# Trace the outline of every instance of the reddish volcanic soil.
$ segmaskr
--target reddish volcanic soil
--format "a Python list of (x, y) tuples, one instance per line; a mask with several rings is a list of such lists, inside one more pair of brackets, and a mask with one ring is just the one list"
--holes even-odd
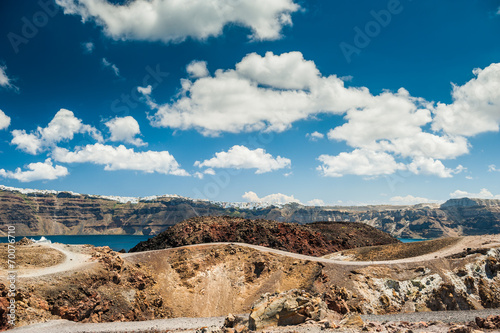
[(252, 244), (295, 253), (314, 256), (320, 256), (347, 249), (365, 246), (381, 245), (399, 243), (397, 239), (384, 232), (362, 223), (336, 222), (319, 222), (303, 225), (263, 220), (253, 220), (223, 216), (214, 216), (212, 217), (197, 217), (189, 219), (175, 225), (164, 232), (146, 241), (140, 243), (130, 250), (130, 252), (137, 252), (170, 248), (196, 244), (224, 242), (234, 242)]

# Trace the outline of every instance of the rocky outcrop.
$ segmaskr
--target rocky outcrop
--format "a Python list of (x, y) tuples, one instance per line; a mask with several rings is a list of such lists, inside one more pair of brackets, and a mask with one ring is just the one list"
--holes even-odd
[[(500, 233), (500, 200), (465, 199), (452, 199), (440, 206), (433, 204), (423, 204), (412, 206), (321, 207), (307, 207), (295, 203), (279, 206), (268, 205), (242, 206), (171, 196), (137, 199), (130, 202), (102, 197), (62, 192), (57, 193), (29, 191), (23, 193), (0, 186), (0, 226), (16, 225), (16, 235), (28, 235), (117, 234), (155, 235), (184, 220), (197, 216), (220, 216), (225, 215), (253, 219), (263, 219), (304, 224), (318, 221), (341, 222), (361, 222), (401, 238), (434, 238), (448, 236), (491, 234)], [(6, 236), (6, 227), (1, 227), (0, 236)]]
[(484, 255), (478, 252), (456, 259), (442, 259), (417, 267), (411, 268), (407, 266), (394, 269), (386, 267), (369, 267), (357, 270), (350, 277), (364, 302), (360, 303), (360, 311), (364, 313), (389, 313), (423, 311), (477, 310), (487, 308), (500, 308), (500, 276), (492, 273), (496, 268), (496, 263), (500, 258), (500, 248), (489, 249)]
[(25, 245), (32, 245), (34, 242), (26, 237), (23, 237), (22, 239), (17, 242), (16, 241), (16, 245), (22, 246)]
[(329, 310), (325, 302), (319, 296), (315, 296), (304, 291), (296, 290), (290, 290), (285, 292), (277, 294), (264, 294), (253, 306), (249, 318), (249, 328), (252, 330), (260, 330), (267, 327), (274, 326), (286, 326), (302, 324), (308, 321), (313, 321), (318, 322), (322, 321), (329, 322), (328, 327), (336, 320), (340, 320), (341, 316)]
[(195, 244), (225, 242), (232, 242), (253, 244), (290, 252), (314, 256), (320, 256), (345, 249), (356, 247), (400, 243), (397, 239), (372, 227), (363, 224), (353, 223), (330, 223), (326, 222), (303, 225), (262, 220), (253, 220), (224, 216), (220, 217), (195, 217), (177, 224), (161, 234), (140, 243), (129, 251), (136, 252), (163, 249)]

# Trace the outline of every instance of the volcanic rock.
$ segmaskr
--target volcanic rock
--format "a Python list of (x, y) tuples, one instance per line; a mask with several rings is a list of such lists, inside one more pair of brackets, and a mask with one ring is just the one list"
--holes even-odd
[(177, 224), (161, 234), (139, 244), (128, 252), (136, 252), (169, 248), (204, 243), (229, 242), (237, 242), (263, 246), (295, 253), (315, 256), (319, 256), (354, 247), (398, 243), (399, 241), (391, 236), (372, 227), (356, 223), (339, 223), (321, 222), (302, 225), (264, 220), (254, 220), (224, 216), (220, 217), (195, 217)]
[(289, 291), (277, 294), (265, 294), (253, 305), (249, 320), (249, 328), (252, 330), (257, 330), (272, 326), (282, 326), (297, 325), (310, 320), (317, 322), (327, 319), (338, 319), (338, 315), (328, 310), (326, 303), (319, 296), (315, 296), (304, 291), (296, 290), (289, 290)]
[(475, 320), (476, 324), (481, 328), (486, 329), (500, 329), (500, 315), (495, 316), (491, 315), (493, 316), (489, 316), (486, 318), (477, 317)]

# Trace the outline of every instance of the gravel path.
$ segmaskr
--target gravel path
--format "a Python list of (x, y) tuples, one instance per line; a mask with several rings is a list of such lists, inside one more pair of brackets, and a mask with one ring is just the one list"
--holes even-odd
[(476, 317), (486, 317), (490, 315), (500, 315), (500, 309), (487, 309), (483, 310), (453, 311), (441, 311), (425, 312), (407, 313), (387, 315), (361, 315), (363, 321), (374, 321), (383, 322), (387, 321), (394, 322), (392, 321), (422, 322), (426, 322), (439, 321), (447, 323), (457, 323), (474, 321)]
[(90, 260), (91, 256), (87, 254), (79, 253), (70, 251), (71, 247), (67, 245), (63, 244), (55, 243), (49, 244), (40, 244), (40, 245), (49, 247), (61, 252), (65, 255), (65, 260), (61, 263), (53, 266), (42, 268), (29, 270), (29, 273), (25, 271), (18, 275), (19, 278), (27, 278), (40, 277), (40, 276), (64, 272), (78, 269), (93, 263)]
[(213, 317), (209, 318), (180, 318), (157, 320), (134, 322), (92, 323), (77, 323), (66, 320), (58, 320), (16, 328), (8, 331), (18, 333), (35, 333), (46, 332), (69, 333), (111, 333), (134, 332), (147, 332), (153, 330), (159, 330), (163, 331), (170, 330), (194, 330), (206, 326), (222, 326), (225, 318), (223, 317)]
[[(180, 318), (134, 322), (125, 322), (103, 323), (96, 324), (90, 323), (85, 324), (72, 322), (65, 320), (58, 320), (16, 328), (9, 331), (16, 333), (33, 333), (46, 332), (69, 333), (120, 333), (129, 332), (131, 333), (148, 332), (156, 330), (163, 331), (169, 330), (188, 331), (194, 331), (202, 327), (219, 327), (223, 325), (224, 317), (212, 317), (208, 318)], [(486, 317), (490, 315), (496, 315), (500, 314), (500, 309), (489, 309), (485, 310), (463, 311), (442, 311), (398, 314), (390, 315), (361, 315), (363, 321), (367, 322), (371, 321), (380, 322), (434, 322), (439, 321), (445, 323), (462, 323), (470, 321), (474, 321), (476, 317)]]

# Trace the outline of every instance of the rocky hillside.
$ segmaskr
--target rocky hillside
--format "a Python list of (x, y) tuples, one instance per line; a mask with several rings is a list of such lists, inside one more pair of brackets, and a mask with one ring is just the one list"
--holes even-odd
[(195, 217), (177, 224), (161, 234), (139, 244), (129, 251), (136, 252), (169, 248), (195, 244), (225, 242), (232, 242), (252, 244), (305, 255), (320, 256), (334, 252), (357, 247), (399, 243), (398, 239), (367, 225), (356, 223), (343, 223), (321, 222), (302, 225), (264, 220), (253, 220), (224, 216), (222, 217)]
[(304, 224), (317, 221), (333, 221), (362, 222), (398, 237), (409, 238), (435, 238), (443, 236), (475, 235), (500, 233), (500, 200), (460, 199), (449, 200), (442, 205), (339, 207), (309, 207), (296, 204), (289, 204), (280, 206), (231, 204), (197, 200), (175, 196), (163, 196), (138, 199), (134, 198), (103, 197), (62, 192), (16, 190), (0, 186), (0, 235), (5, 236), (5, 225), (16, 224), (16, 234), (22, 236), (65, 234), (135, 234), (156, 235), (179, 222), (197, 216), (220, 216), (225, 215), (253, 219), (263, 219)]
[[(91, 261), (78, 269), (37, 276), (19, 276), (16, 298), (17, 326), (62, 319), (85, 323), (150, 320), (164, 318), (209, 317), (226, 316), (230, 313), (247, 313), (263, 305), (265, 309), (257, 314), (278, 308), (279, 293), (295, 294), (294, 290), (300, 290), (300, 305), (304, 305), (310, 295), (339, 315), (359, 314), (378, 314), (456, 310), (481, 310), (487, 308), (500, 308), (500, 236), (465, 237), (458, 243), (423, 258), (410, 258), (393, 262), (342, 262), (290, 253), (278, 253), (237, 244), (210, 244), (120, 255), (106, 247), (78, 246), (65, 247), (65, 251), (87, 252)], [(6, 327), (7, 298), (8, 284), (6, 271), (0, 268), (0, 330)], [(40, 246), (24, 246), (24, 253), (31, 253), (40, 253)], [(291, 313), (280, 312), (280, 319)], [(298, 303), (292, 300), (287, 307)]]

